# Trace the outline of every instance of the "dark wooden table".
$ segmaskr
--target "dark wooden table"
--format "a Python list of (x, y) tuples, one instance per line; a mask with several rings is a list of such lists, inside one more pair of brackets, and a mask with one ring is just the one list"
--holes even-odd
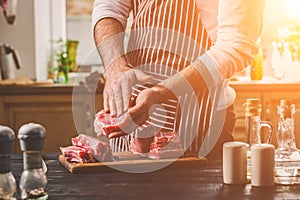
[[(212, 161), (205, 164), (186, 167), (173, 166), (153, 172), (140, 174), (134, 174), (116, 171), (97, 173), (73, 174), (66, 170), (58, 161), (58, 154), (46, 154), (44, 158), (48, 167), (47, 177), (48, 179), (48, 189), (49, 199), (107, 199), (136, 200), (153, 199), (157, 200), (172, 199), (182, 199), (186, 200), (195, 199), (202, 199), (206, 200), (211, 199), (229, 200), (246, 199), (264, 200), (273, 199), (300, 199), (300, 185), (286, 186), (277, 185), (269, 188), (257, 188), (253, 187), (249, 184), (235, 186), (222, 184), (222, 165), (220, 161)], [(11, 169), (18, 183), (21, 175), (23, 166), (22, 161), (22, 157), (20, 154), (12, 155)]]

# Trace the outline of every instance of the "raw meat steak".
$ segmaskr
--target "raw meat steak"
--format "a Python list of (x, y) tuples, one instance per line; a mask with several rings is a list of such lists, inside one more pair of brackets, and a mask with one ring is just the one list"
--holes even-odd
[(150, 147), (153, 140), (153, 137), (143, 138), (138, 137), (134, 137), (131, 142), (130, 145), (130, 150), (135, 154), (137, 154), (144, 155), (144, 154), (149, 152), (150, 151)]
[(132, 141), (130, 146), (130, 150), (134, 153), (136, 154), (140, 154), (148, 157), (152, 159), (173, 158), (177, 158), (183, 155), (184, 151), (182, 147), (178, 138), (177, 137), (175, 132), (157, 132), (154, 137), (148, 138), (141, 138), (135, 137)]
[(124, 115), (120, 117), (111, 117), (109, 113), (107, 113), (103, 110), (102, 110), (98, 112), (95, 117), (94, 126), (95, 132), (99, 135), (103, 134), (104, 135), (108, 136), (108, 135), (116, 130), (116, 129), (119, 130), (119, 128), (118, 124), (123, 120), (124, 116)]
[(84, 163), (91, 162), (95, 162), (95, 160), (91, 154), (90, 154), (88, 150), (82, 147), (73, 146), (70, 146), (66, 147), (60, 147), (60, 149), (65, 158), (68, 162)]
[(101, 141), (101, 140), (94, 137), (83, 134), (80, 134), (80, 135), (74, 138), (72, 138), (72, 143), (75, 147), (76, 146), (82, 147), (86, 149), (99, 161), (111, 161), (113, 158), (112, 151), (110, 147), (107, 143)]
[(177, 137), (175, 132), (160, 132), (155, 135), (155, 136), (153, 141), (150, 147), (150, 151), (147, 155), (148, 157), (152, 159), (171, 158), (178, 158), (183, 155), (184, 151), (181, 145), (180, 141)]

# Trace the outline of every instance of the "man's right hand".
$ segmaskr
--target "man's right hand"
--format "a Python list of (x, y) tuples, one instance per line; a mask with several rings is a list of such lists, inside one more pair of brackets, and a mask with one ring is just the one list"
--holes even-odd
[(131, 96), (132, 92), (132, 86), (138, 83), (142, 84), (153, 80), (152, 76), (148, 75), (137, 69), (131, 69), (128, 65), (117, 65), (109, 66), (106, 70), (106, 81), (104, 89), (104, 109), (106, 112), (110, 112), (111, 116), (120, 116), (128, 110)]
[(113, 18), (105, 18), (98, 21), (94, 27), (94, 31), (95, 43), (96, 45), (105, 67), (106, 83), (104, 89), (104, 108), (105, 112), (110, 112), (112, 116), (120, 116), (129, 109), (129, 105), (130, 99), (132, 92), (132, 86), (137, 83), (144, 83), (152, 80), (152, 76), (147, 75), (139, 70), (134, 70), (130, 67), (128, 65), (124, 52), (124, 29), (119, 21)]

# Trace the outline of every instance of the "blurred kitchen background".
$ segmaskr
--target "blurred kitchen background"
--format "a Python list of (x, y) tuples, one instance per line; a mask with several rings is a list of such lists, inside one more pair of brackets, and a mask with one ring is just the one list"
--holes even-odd
[[(95, 48), (92, 37), (91, 20), (91, 16), (93, 0), (29, 0), (23, 1), (19, 0), (17, 6), (17, 13), (14, 25), (8, 25), (5, 21), (4, 17), (0, 17), (0, 44), (6, 43), (14, 47), (18, 51), (23, 67), (15, 72), (16, 77), (27, 77), (39, 80), (44, 80), (48, 78), (50, 68), (56, 66), (49, 66), (54, 53), (57, 49), (57, 43), (53, 42), (61, 39), (66, 40), (66, 39), (78, 41), (77, 49), (76, 62), (77, 66), (83, 66), (99, 64), (100, 60), (90, 55)], [(272, 42), (278, 40), (278, 34), (289, 34), (288, 30), (283, 30), (279, 33), (279, 27), (290, 24), (293, 19), (295, 24), (300, 22), (300, 14), (297, 10), (300, 6), (300, 1), (296, 0), (266, 0), (265, 17), (263, 33), (261, 38), (264, 55), (264, 76), (272, 76), (273, 72), (271, 64)], [(294, 39), (295, 43), (299, 44), (300, 30), (296, 26), (297, 34)], [(289, 37), (286, 35), (280, 37)]]

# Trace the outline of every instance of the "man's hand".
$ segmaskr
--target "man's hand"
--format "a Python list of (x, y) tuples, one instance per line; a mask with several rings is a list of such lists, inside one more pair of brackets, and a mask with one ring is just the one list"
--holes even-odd
[(152, 76), (147, 75), (140, 70), (132, 69), (130, 67), (123, 65), (124, 66), (119, 66), (114, 69), (108, 69), (106, 83), (104, 89), (104, 109), (106, 112), (110, 112), (111, 116), (115, 117), (115, 116), (119, 117), (127, 111), (129, 107), (130, 99), (132, 92), (132, 86), (138, 83), (142, 84), (150, 81), (153, 79)]
[[(145, 89), (139, 93), (137, 97), (135, 106), (134, 106), (128, 110), (128, 111), (124, 116), (124, 117), (123, 121), (119, 124), (118, 123), (118, 128), (108, 135), (109, 138), (112, 138), (122, 136), (132, 132), (133, 131), (139, 126), (140, 126), (146, 122), (146, 121), (149, 117), (151, 110), (152, 106), (159, 105), (164, 102), (166, 102), (166, 100), (170, 98), (174, 98), (174, 95), (169, 89), (159, 85), (156, 85), (151, 88)], [(147, 135), (147, 131), (145, 131), (145, 138)], [(150, 127), (148, 128), (152, 129), (155, 127)], [(143, 136), (142, 134), (141, 137)]]
[(207, 87), (205, 83), (202, 78), (194, 67), (190, 66), (173, 76), (150, 88), (144, 90), (140, 92), (136, 99), (136, 104), (126, 112), (122, 122), (118, 125), (119, 127), (107, 136), (110, 138), (121, 136), (129, 133), (134, 130), (139, 126), (144, 124), (151, 114), (151, 108), (156, 105), (161, 106), (162, 103), (168, 103), (168, 99), (177, 99), (177, 97), (187, 94), (193, 94), (197, 91), (201, 91)]

